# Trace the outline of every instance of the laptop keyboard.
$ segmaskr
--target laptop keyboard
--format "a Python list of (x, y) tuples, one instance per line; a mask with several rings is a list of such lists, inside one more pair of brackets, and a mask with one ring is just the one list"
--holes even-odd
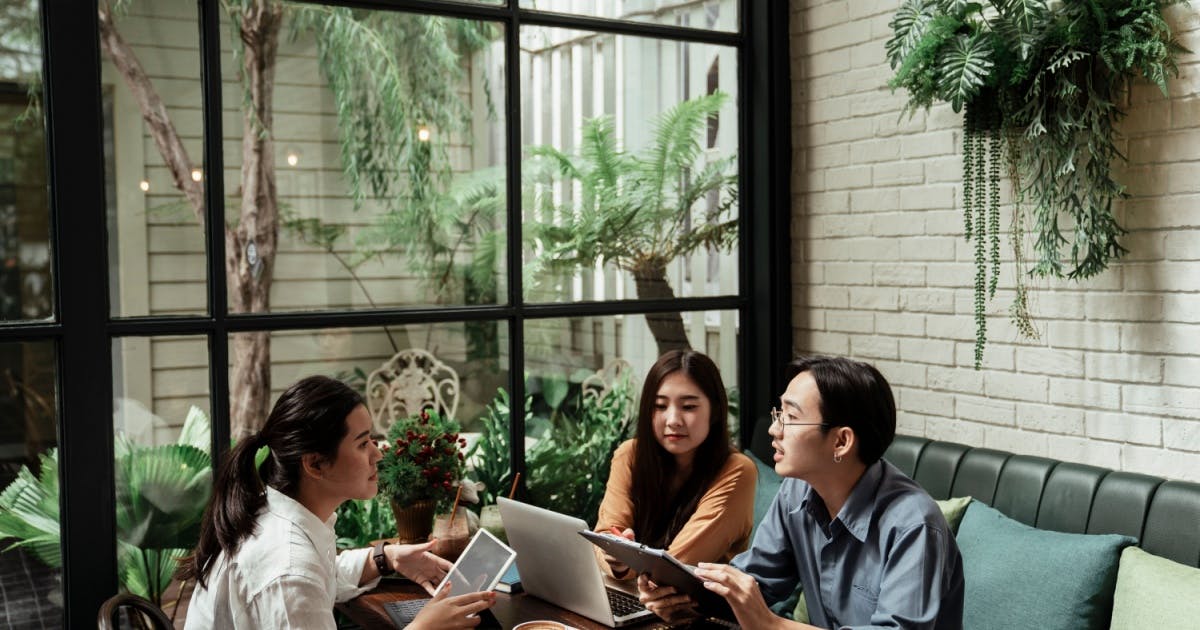
[(404, 628), (409, 625), (430, 599), (424, 599), (386, 602), (384, 605), (385, 610), (397, 628)]
[(646, 610), (637, 597), (619, 590), (609, 588), (606, 590), (612, 613), (614, 617), (623, 617)]

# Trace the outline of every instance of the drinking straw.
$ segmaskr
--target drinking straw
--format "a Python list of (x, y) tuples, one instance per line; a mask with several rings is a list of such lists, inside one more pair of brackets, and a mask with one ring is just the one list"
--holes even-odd
[(460, 483), (456, 494), (456, 498), (453, 505), (452, 510), (451, 517), (448, 524), (447, 529), (452, 529), (453, 523), (456, 516), (457, 510), (463, 487), (461, 483)]
[(508, 498), (511, 500), (515, 494), (515, 490), (516, 490), (519, 479), (520, 479), (521, 473), (518, 471), (514, 477)]

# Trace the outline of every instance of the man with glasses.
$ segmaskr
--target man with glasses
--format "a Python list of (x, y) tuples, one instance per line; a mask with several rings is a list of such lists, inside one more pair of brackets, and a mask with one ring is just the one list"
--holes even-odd
[[(878, 370), (865, 363), (837, 357), (813, 357), (796, 360), (789, 367), (789, 384), (778, 409), (772, 409), (771, 433), (776, 472), (785, 478), (773, 503), (763, 519), (750, 548), (725, 565), (702, 563), (696, 573), (709, 589), (725, 597), (743, 628), (891, 628), (956, 629), (962, 628), (963, 591), (962, 561), (952, 532), (934, 501), (921, 487), (881, 457), (895, 436), (896, 410), (890, 387)], [(639, 580), (640, 597), (647, 607), (668, 620), (689, 613), (694, 603), (669, 587), (658, 588), (643, 575)], [(774, 615), (767, 606), (786, 599), (801, 584), (812, 625), (799, 624)]]

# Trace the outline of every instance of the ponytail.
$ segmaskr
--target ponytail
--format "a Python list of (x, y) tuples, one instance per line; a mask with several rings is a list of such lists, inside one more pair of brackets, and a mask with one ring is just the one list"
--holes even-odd
[[(294, 499), (298, 493), (302, 472), (302, 457), (313, 453), (327, 461), (334, 461), (340, 443), (347, 433), (346, 417), (363, 402), (362, 396), (341, 382), (324, 376), (311, 376), (296, 382), (281, 394), (260, 432), (240, 442), (227, 455), (219, 468), (213, 491), (202, 520), (199, 541), (193, 553), (182, 559), (176, 576), (182, 580), (196, 580), (202, 588), (220, 554), (233, 555), (245, 539), (253, 534), (258, 516), (267, 503), (264, 486), (268, 486)], [(255, 465), (257, 452), (266, 445), (271, 451), (261, 467)]]
[(193, 553), (182, 559), (177, 577), (182, 580), (195, 579), (201, 587), (206, 587), (206, 579), (220, 553), (234, 554), (244, 539), (253, 533), (257, 514), (266, 504), (264, 488), (254, 464), (257, 452), (264, 442), (260, 433), (241, 441), (227, 454), (219, 471), (212, 495), (202, 520), (199, 541)]

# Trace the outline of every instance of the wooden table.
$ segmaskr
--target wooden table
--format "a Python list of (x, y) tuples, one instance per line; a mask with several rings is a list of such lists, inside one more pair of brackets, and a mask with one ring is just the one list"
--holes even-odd
[[(379, 587), (345, 603), (338, 604), (337, 608), (365, 630), (391, 630), (395, 628), (384, 609), (384, 604), (393, 601), (425, 598), (429, 595), (420, 587), (406, 580), (396, 579), (384, 579)], [(497, 601), (491, 611), (506, 630), (522, 622), (536, 620), (554, 620), (581, 630), (608, 630), (608, 627), (524, 593), (514, 595), (497, 593)], [(662, 629), (671, 627), (661, 622), (651, 621), (626, 628), (639, 630)]]

